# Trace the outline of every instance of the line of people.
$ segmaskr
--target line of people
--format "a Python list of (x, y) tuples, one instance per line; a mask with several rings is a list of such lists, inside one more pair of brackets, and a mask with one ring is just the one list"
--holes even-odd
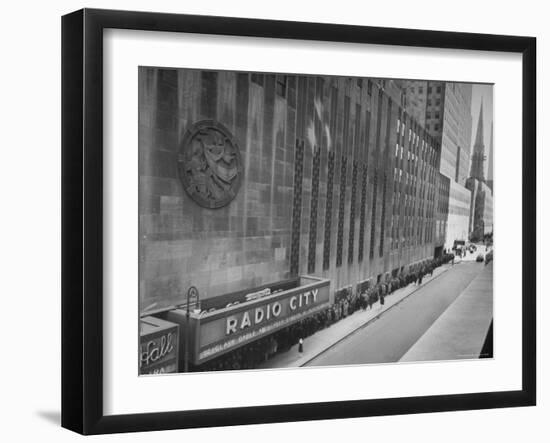
[(374, 304), (379, 301), (382, 306), (385, 302), (385, 297), (395, 291), (412, 283), (420, 285), (427, 274), (432, 275), (435, 268), (449, 262), (454, 258), (454, 254), (444, 254), (443, 256), (417, 264), (384, 282), (378, 283), (360, 293), (354, 293), (350, 290), (333, 305), (311, 316), (301, 320), (266, 337), (261, 338), (238, 349), (192, 369), (194, 371), (208, 371), (253, 369), (276, 354), (287, 351), (302, 340), (337, 322), (358, 310), (372, 309)]
[(445, 254), (442, 256), (431, 260), (427, 260), (412, 267), (406, 272), (402, 272), (398, 275), (394, 276), (385, 282), (380, 282), (365, 290), (355, 299), (355, 307), (362, 310), (371, 309), (376, 302), (380, 301), (380, 305), (384, 305), (386, 296), (401, 288), (405, 287), (413, 283), (418, 285), (422, 284), (423, 280), (426, 275), (432, 276), (434, 269), (453, 260), (454, 254)]

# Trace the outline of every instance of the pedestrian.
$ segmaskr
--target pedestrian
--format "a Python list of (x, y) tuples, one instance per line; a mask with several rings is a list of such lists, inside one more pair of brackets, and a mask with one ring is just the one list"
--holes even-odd
[(299, 345), (298, 349), (299, 353), (303, 353), (303, 340), (301, 337), (299, 340)]
[(377, 287), (376, 285), (375, 287), (373, 287), (370, 297), (370, 305), (371, 309), (376, 302), (378, 298)]

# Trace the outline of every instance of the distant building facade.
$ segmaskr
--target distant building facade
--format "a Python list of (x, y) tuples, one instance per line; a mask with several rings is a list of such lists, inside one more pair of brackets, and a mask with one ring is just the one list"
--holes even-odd
[(488, 163), (487, 174), (487, 178), (486, 182), (489, 187), (490, 187), (491, 191), (493, 191), (493, 182), (494, 184), (493, 171), (494, 154), (493, 137), (493, 123), (491, 126), (491, 133), (490, 138)]
[(483, 237), (493, 232), (493, 200), (491, 188), (484, 182), (471, 177), (467, 181), (467, 187), (472, 191), (471, 203), (470, 232), (471, 232), (470, 236), (472, 240), (478, 241), (483, 239)]
[(457, 183), (450, 179), (449, 208), (447, 222), (447, 232), (445, 240), (445, 249), (453, 248), (455, 240), (461, 240), (468, 241), (470, 232), (471, 210), (472, 193), (470, 189)]
[(435, 212), (436, 222), (434, 252), (435, 257), (442, 255), (444, 250), (449, 248), (446, 244), (447, 232), (450, 207), (449, 206), (451, 187), (451, 180), (445, 175), (438, 172), (437, 201), (436, 210)]
[(455, 240), (468, 240), (471, 193), (465, 186), (469, 172), (470, 162), (470, 145), (472, 121), (470, 112), (472, 93), (472, 88), (470, 84), (438, 82), (434, 81), (411, 81), (407, 80), (403, 82), (406, 93), (406, 102), (407, 110), (419, 120), (423, 116), (425, 128), (438, 142), (441, 146), (441, 156), (438, 171), (449, 178), (449, 195), (448, 214), (446, 223), (444, 249), (452, 248)]

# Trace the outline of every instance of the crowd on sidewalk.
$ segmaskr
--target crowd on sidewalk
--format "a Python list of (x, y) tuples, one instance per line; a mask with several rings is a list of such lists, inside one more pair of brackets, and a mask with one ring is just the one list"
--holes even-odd
[(367, 288), (360, 292), (347, 291), (346, 295), (329, 307), (315, 314), (276, 332), (266, 337), (261, 338), (238, 349), (192, 369), (196, 371), (208, 371), (253, 369), (277, 353), (284, 352), (308, 337), (359, 310), (372, 309), (374, 304), (379, 302), (382, 306), (385, 302), (385, 297), (397, 290), (412, 284), (422, 284), (423, 278), (427, 275), (432, 275), (435, 268), (454, 260), (454, 254), (444, 254), (440, 257), (426, 260), (409, 267), (408, 271), (404, 271), (397, 275), (392, 276)]

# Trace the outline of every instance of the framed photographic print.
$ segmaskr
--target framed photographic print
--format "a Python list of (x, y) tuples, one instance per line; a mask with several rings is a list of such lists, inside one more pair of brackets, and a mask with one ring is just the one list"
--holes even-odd
[(92, 434), (534, 405), (536, 396), (535, 277), (536, 238), (535, 183), (535, 38), (216, 17), (84, 9), (62, 17), (62, 169), (63, 173), (62, 426), (84, 434)]

